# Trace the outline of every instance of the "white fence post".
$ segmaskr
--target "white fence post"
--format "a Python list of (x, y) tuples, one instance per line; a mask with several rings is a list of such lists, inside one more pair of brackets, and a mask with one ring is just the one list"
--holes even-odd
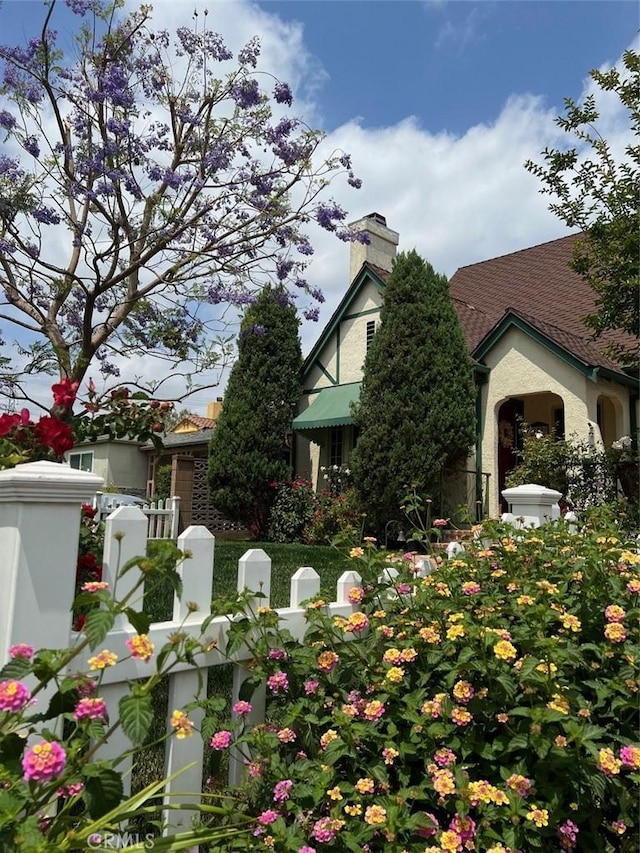
[[(198, 604), (198, 609), (191, 618), (200, 623), (211, 609), (215, 538), (204, 526), (190, 526), (178, 539), (177, 545), (180, 550), (192, 554), (177, 568), (184, 584), (182, 599), (174, 598), (173, 622), (188, 625), (191, 612), (189, 603)], [(173, 791), (194, 792), (194, 797), (180, 797), (180, 802), (199, 804), (201, 799), (204, 746), (202, 738), (197, 734), (180, 740), (173, 736), (168, 737), (165, 756), (165, 779), (189, 763), (194, 765), (166, 785), (166, 793), (170, 795)], [(198, 697), (202, 687), (206, 691), (208, 669), (191, 669), (170, 675), (168, 711), (169, 718), (174, 710), (179, 710)], [(177, 826), (187, 829), (196, 813), (192, 809), (164, 810), (164, 827)], [(195, 727), (199, 730), (204, 717), (203, 711), (199, 707), (188, 713)], [(167, 797), (164, 802), (172, 801)]]
[(74, 595), (82, 502), (90, 503), (96, 490), (102, 485), (104, 479), (91, 473), (75, 470), (64, 464), (41, 461), (23, 464), (0, 472), (0, 664), (8, 661), (8, 648), (17, 643), (25, 643), (40, 648), (56, 649), (68, 647), (72, 615), (70, 610)]
[[(131, 570), (122, 577), (117, 578), (118, 571), (126, 562), (134, 557), (146, 555), (147, 539), (147, 519), (140, 509), (134, 506), (121, 506), (112, 512), (106, 519), (103, 560), (103, 579), (109, 583), (109, 588), (119, 601), (123, 599), (135, 585), (139, 578), (137, 570)], [(119, 703), (121, 698), (129, 694), (130, 690), (127, 681), (101, 685), (100, 692), (106, 704), (111, 724), (119, 718)], [(97, 752), (97, 756), (102, 759), (115, 758), (131, 750), (131, 744), (120, 726)], [(118, 765), (118, 771), (122, 773), (125, 795), (130, 794), (132, 759), (131, 755), (127, 755)], [(114, 629), (129, 628), (128, 619), (123, 613), (116, 617)], [(131, 601), (130, 605), (135, 609), (142, 610), (143, 586), (139, 594), (139, 600)]]
[(525, 527), (538, 527), (549, 521), (559, 517), (559, 509), (556, 505), (562, 496), (561, 492), (535, 484), (526, 484), (520, 486), (504, 489), (502, 495), (509, 505), (509, 513), (518, 519), (522, 519), (521, 525)]
[(299, 607), (303, 601), (312, 598), (320, 592), (320, 578), (317, 572), (311, 567), (299, 567), (290, 580), (290, 608)]
[[(239, 561), (237, 590), (241, 592), (245, 589), (262, 593), (262, 596), (251, 599), (247, 608), (255, 613), (259, 607), (268, 607), (270, 602), (271, 570), (271, 560), (262, 549), (249, 549)], [(246, 762), (250, 760), (250, 755), (233, 745), (230, 752), (229, 785), (235, 786), (240, 784), (246, 773)], [(266, 702), (266, 685), (261, 685), (255, 689), (251, 698), (252, 712), (245, 717), (245, 726), (250, 727), (264, 721)], [(233, 668), (232, 705), (239, 700), (240, 690), (247, 676), (247, 669), (237, 662)]]

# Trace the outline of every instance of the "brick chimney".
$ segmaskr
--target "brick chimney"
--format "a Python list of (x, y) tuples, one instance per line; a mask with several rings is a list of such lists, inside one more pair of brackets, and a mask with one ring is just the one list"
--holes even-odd
[(351, 242), (350, 267), (350, 283), (354, 280), (365, 261), (391, 272), (393, 259), (396, 255), (396, 248), (399, 242), (399, 233), (387, 228), (385, 216), (374, 212), (350, 224), (351, 228), (358, 231), (366, 231), (370, 237), (370, 241), (368, 245), (357, 242)]

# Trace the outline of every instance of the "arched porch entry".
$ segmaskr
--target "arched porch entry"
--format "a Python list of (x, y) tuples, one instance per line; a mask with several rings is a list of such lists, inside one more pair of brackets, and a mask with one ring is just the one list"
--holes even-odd
[(508, 474), (515, 468), (519, 460), (519, 453), (522, 447), (522, 425), (525, 424), (545, 434), (554, 433), (558, 440), (564, 440), (564, 404), (560, 396), (550, 392), (540, 392), (506, 399), (498, 407), (496, 416), (497, 430), (497, 449), (499, 504), (503, 512), (507, 511), (508, 507), (502, 496)]
[(605, 448), (610, 447), (613, 441), (617, 440), (620, 436), (622, 413), (620, 404), (618, 400), (604, 395), (599, 395), (597, 402), (597, 422), (602, 440)]

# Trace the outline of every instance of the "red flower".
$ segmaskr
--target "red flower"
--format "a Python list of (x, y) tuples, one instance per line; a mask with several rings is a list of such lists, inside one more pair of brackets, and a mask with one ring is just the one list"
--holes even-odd
[(28, 409), (22, 409), (20, 413), (8, 414), (7, 413), (0, 415), (0, 436), (9, 435), (17, 426), (24, 426), (28, 424), (30, 419), (30, 414)]
[(55, 418), (49, 417), (42, 417), (36, 426), (34, 431), (36, 436), (40, 443), (51, 449), (55, 455), (60, 456), (66, 451), (72, 449), (74, 444), (71, 427), (67, 424)]
[(63, 378), (59, 383), (52, 385), (52, 392), (55, 405), (67, 408), (71, 408), (76, 398), (77, 391), (79, 386), (79, 382), (73, 382), (67, 378)]

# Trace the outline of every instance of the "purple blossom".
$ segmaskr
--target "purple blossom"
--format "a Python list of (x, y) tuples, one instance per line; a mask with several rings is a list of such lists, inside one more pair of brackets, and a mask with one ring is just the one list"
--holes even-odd
[(247, 66), (256, 67), (261, 48), (258, 37), (254, 37), (238, 52), (238, 61), (240, 65)]
[(61, 220), (59, 214), (55, 211), (45, 206), (34, 208), (32, 212), (33, 217), (39, 222), (43, 224), (59, 224)]
[(303, 313), (304, 318), (310, 321), (316, 322), (319, 318), (320, 309), (316, 306), (317, 307), (309, 308), (305, 309)]
[(250, 108), (259, 104), (261, 98), (257, 80), (253, 79), (249, 80), (245, 80), (233, 86), (231, 93), (238, 107), (245, 109)]
[(287, 277), (291, 271), (294, 265), (293, 261), (286, 259), (282, 258), (278, 258), (276, 262), (276, 276), (279, 281), (284, 281)]
[(0, 110), (0, 126), (7, 130), (11, 130), (15, 127), (16, 121), (12, 114), (4, 110)]
[(267, 685), (272, 692), (277, 694), (279, 692), (288, 690), (289, 684), (287, 674), (281, 671), (279, 671), (271, 675), (267, 680)]
[(89, 11), (95, 8), (94, 0), (65, 0), (66, 4), (73, 13), (82, 17)]
[(283, 103), (289, 106), (292, 106), (293, 98), (289, 85), (284, 82), (277, 82), (275, 85), (273, 94), (277, 103)]
[(316, 220), (321, 227), (329, 231), (336, 231), (336, 222), (346, 219), (346, 213), (339, 205), (334, 202), (329, 203), (320, 203), (316, 209)]

